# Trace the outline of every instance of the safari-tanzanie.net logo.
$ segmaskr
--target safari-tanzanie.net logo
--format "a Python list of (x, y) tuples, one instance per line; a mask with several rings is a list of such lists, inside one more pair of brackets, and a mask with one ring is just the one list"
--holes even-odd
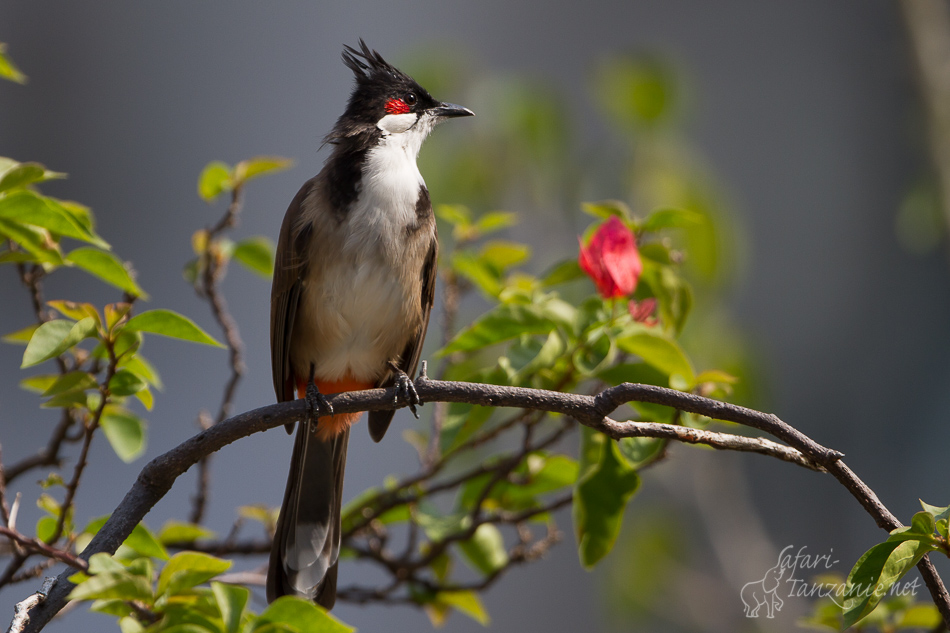
[[(826, 597), (843, 609), (846, 587), (846, 582), (830, 582), (814, 580), (816, 576), (830, 572), (840, 560), (833, 558), (833, 549), (823, 554), (809, 554), (806, 546), (800, 546), (796, 551), (794, 545), (788, 545), (780, 552), (777, 563), (766, 571), (762, 578), (745, 584), (740, 594), (746, 617), (753, 618), (761, 617), (772, 618), (784, 605), (784, 598), (822, 599)], [(894, 583), (888, 593), (893, 596), (915, 596), (921, 585), (917, 577), (910, 581)], [(869, 587), (852, 587), (849, 597), (859, 596), (863, 592), (872, 593), (877, 589), (873, 585)]]

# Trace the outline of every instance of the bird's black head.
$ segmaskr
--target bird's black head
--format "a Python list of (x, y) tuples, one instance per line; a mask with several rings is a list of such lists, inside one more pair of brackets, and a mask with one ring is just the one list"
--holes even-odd
[(354, 72), (356, 84), (350, 97), (346, 110), (326, 140), (334, 144), (344, 138), (368, 132), (400, 133), (412, 128), (420, 121), (425, 121), (425, 134), (435, 124), (447, 118), (474, 115), (471, 111), (463, 107), (438, 101), (408, 75), (390, 64), (377, 52), (371, 50), (361, 38), (359, 50), (346, 45), (342, 55), (344, 63)]

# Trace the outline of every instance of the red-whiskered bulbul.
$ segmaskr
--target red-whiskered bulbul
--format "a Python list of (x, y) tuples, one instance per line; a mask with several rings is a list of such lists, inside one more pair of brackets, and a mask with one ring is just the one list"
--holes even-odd
[[(415, 161), (421, 145), (436, 124), (448, 118), (473, 115), (467, 108), (438, 101), (409, 76), (395, 68), (360, 40), (360, 50), (345, 46), (343, 62), (354, 72), (356, 83), (346, 109), (324, 141), (334, 147), (321, 172), (302, 186), (286, 211), (278, 241), (271, 299), (271, 350), (274, 385), (278, 402), (306, 396), (310, 412), (333, 413), (323, 395), (392, 385), (411, 405), (419, 403), (410, 379), (416, 370), (434, 296), (438, 247), (436, 229), (429, 194)], [(311, 416), (298, 427), (288, 481), (271, 551), (267, 581), (268, 601), (287, 594), (305, 597), (329, 609), (335, 602), (338, 557), (341, 537), (340, 510), (349, 428), (362, 414)], [(387, 430), (395, 411), (370, 411), (368, 424), (371, 437), (378, 442)]]

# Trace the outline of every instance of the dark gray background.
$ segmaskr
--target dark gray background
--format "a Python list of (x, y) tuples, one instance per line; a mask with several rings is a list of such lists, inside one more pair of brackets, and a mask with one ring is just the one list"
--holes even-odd
[[(318, 170), (327, 152), (317, 152), (320, 140), (342, 109), (352, 79), (339, 61), (341, 46), (362, 37), (394, 61), (433, 41), (451, 47), (485, 73), (515, 73), (547, 80), (570, 98), (578, 129), (595, 140), (611, 133), (592, 121), (588, 74), (601, 57), (629, 49), (654, 49), (673, 56), (692, 78), (695, 103), (690, 134), (723, 184), (747, 235), (744, 272), (728, 293), (739, 327), (761, 360), (770, 409), (824, 444), (837, 447), (897, 515), (908, 520), (919, 496), (935, 504), (949, 503), (941, 457), (946, 439), (950, 290), (945, 252), (915, 257), (899, 249), (893, 222), (901, 198), (926, 167), (921, 121), (903, 27), (895, 6), (884, 1), (556, 2), (195, 3), (186, 1), (66, 3), (32, 0), (0, 4), (0, 39), (31, 81), (26, 87), (0, 82), (0, 155), (39, 161), (70, 176), (45, 191), (90, 205), (115, 252), (133, 261), (153, 306), (179, 310), (213, 331), (210, 315), (179, 275), (180, 265), (191, 257), (190, 234), (217, 216), (195, 197), (196, 174), (212, 158), (232, 162), (261, 153), (293, 157), (296, 169), (255, 183), (249, 190), (241, 232), (276, 237), (282, 212), (300, 184)], [(700, 454), (679, 447), (670, 462), (646, 476), (647, 498), (672, 497), (702, 515), (708, 487), (720, 487), (753, 504), (771, 544), (841, 554), (840, 573), (882, 534), (833, 480), (761, 458)], [(601, 592), (624, 574), (585, 573), (578, 567), (566, 515), (567, 539), (548, 560), (514, 571), (487, 594), (486, 603), (498, 631), (630, 629), (604, 620)], [(793, 629), (793, 605), (769, 623), (742, 619), (737, 589), (772, 565), (774, 550), (760, 555), (701, 535), (693, 547), (703, 579), (670, 603), (684, 612), (663, 630)], [(197, 410), (216, 408), (224, 379), (223, 352), (153, 339), (144, 349), (167, 383), (150, 415), (149, 459), (193, 434)], [(210, 525), (226, 531), (236, 505), (280, 502), (291, 440), (277, 429), (230, 446), (216, 457)], [(248, 371), (234, 408), (236, 412), (273, 402), (267, 345), (268, 283), (235, 269), (224, 286), (248, 347)], [(0, 439), (6, 460), (36, 450), (54, 417), (36, 408), (36, 397), (18, 390), (20, 349), (0, 348)], [(126, 466), (99, 440), (79, 499), (80, 521), (112, 511), (145, 460)], [(347, 496), (416, 465), (413, 451), (394, 434), (378, 447), (357, 431), (350, 449)], [(425, 615), (407, 608), (339, 606), (339, 617), (363, 630), (428, 630)], [(9, 332), (31, 322), (27, 297), (10, 270), (0, 276), (0, 331)], [(113, 301), (112, 291), (65, 271), (49, 287), (48, 297)], [(185, 514), (194, 479), (188, 474), (146, 520), (153, 526)], [(705, 511), (706, 522), (738, 535), (751, 528), (720, 507)], [(50, 630), (98, 630), (106, 616), (89, 615), (55, 624)], [(35, 588), (28, 584), (3, 590), (1, 614)], [(747, 496), (732, 478), (738, 466), (753, 475)], [(16, 483), (31, 500), (39, 472)], [(480, 629), (458, 614), (448, 623), (452, 630)], [(28, 527), (38, 514), (26, 507), (22, 524)], [(356, 579), (361, 573), (349, 565), (341, 573)]]

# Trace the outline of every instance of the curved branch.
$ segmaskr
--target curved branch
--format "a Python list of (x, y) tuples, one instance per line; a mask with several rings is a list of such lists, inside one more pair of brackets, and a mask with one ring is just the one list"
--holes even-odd
[[(882, 528), (892, 529), (901, 525), (874, 494), (840, 459), (842, 454), (822, 446), (772, 415), (691, 394), (658, 387), (625, 383), (591, 396), (526, 388), (470, 383), (428, 380), (424, 371), (415, 384), (421, 400), (429, 402), (458, 402), (497, 407), (529, 408), (567, 415), (590, 427), (623, 436), (661, 437), (737, 450), (754, 450), (814, 469), (818, 466), (830, 472), (848, 489)], [(126, 496), (80, 556), (84, 560), (99, 552), (113, 553), (154, 505), (169, 491), (177, 478), (204, 457), (243, 437), (303, 419), (307, 413), (305, 400), (298, 400), (263, 407), (237, 415), (201, 432), (147, 464)], [(765, 440), (687, 429), (669, 425), (615, 421), (605, 418), (622, 404), (632, 401), (656, 403), (716, 419), (729, 421), (765, 431), (785, 441), (801, 458), (786, 447)], [(395, 389), (372, 389), (327, 397), (335, 413), (401, 408), (404, 404), (395, 402)], [(46, 600), (33, 608), (26, 631), (39, 631), (64, 605), (73, 585), (67, 579), (76, 570), (66, 569), (57, 579)], [(945, 621), (950, 623), (950, 597), (930, 562), (925, 558), (918, 567)]]

